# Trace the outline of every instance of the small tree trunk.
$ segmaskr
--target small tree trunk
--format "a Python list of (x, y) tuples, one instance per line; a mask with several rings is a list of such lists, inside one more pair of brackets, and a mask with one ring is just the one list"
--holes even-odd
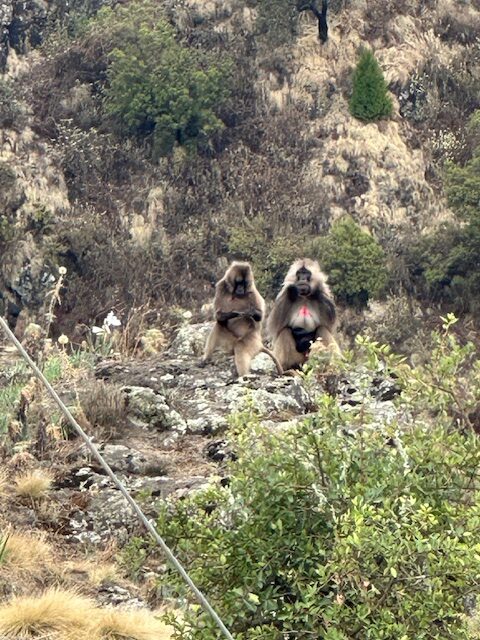
[(328, 0), (322, 0), (322, 7), (320, 12), (318, 9), (316, 0), (297, 0), (297, 10), (300, 12), (310, 10), (314, 14), (318, 21), (319, 40), (324, 44), (328, 39), (328, 25), (327, 20)]

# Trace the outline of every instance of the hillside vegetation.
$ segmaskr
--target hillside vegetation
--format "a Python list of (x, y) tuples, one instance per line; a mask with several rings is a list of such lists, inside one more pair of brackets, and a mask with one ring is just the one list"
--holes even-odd
[[(473, 311), (471, 300), (479, 270), (469, 257), (475, 249), (475, 213), (457, 239), (472, 181), (460, 188), (461, 174), (475, 169), (475, 126), (479, 92), (478, 11), (474, 3), (453, 3), (448, 0), (417, 2), (330, 2), (328, 40), (323, 46), (318, 40), (316, 20), (311, 11), (298, 11), (294, 2), (163, 2), (143, 1), (104, 5), (75, 2), (67, 11), (53, 5), (41, 34), (42, 46), (11, 49), (2, 86), (3, 145), (0, 159), (4, 198), (0, 229), (2, 256), (0, 288), (14, 315), (34, 316), (41, 311), (47, 284), (59, 263), (69, 269), (69, 282), (58, 323), (67, 322), (70, 335), (75, 324), (88, 323), (113, 305), (123, 315), (133, 307), (160, 308), (164, 303), (195, 304), (209, 296), (226, 257), (241, 257), (253, 261), (263, 295), (273, 296), (291, 259), (299, 254), (309, 254), (335, 223), (347, 214), (382, 246), (389, 276), (368, 297), (412, 295), (424, 305), (446, 303), (459, 312)], [(389, 108), (367, 123), (348, 112), (362, 47), (373, 52)], [(448, 248), (459, 244), (466, 249), (455, 257)]]
[[(326, 26), (326, 3), (297, 0), (81, 0), (40, 2), (6, 1), (0, 7), (0, 310), (80, 424), (205, 593), (236, 640), (475, 640), (479, 638), (480, 368), (478, 332), (480, 292), (480, 1), (470, 0), (329, 0)], [(15, 640), (220, 640), (219, 629), (143, 530), (136, 516), (12, 346), (0, 336), (0, 637)], [(270, 305), (293, 258), (314, 257), (326, 272), (338, 307), (340, 356), (313, 345), (307, 364), (293, 375), (278, 376), (266, 353), (255, 358), (251, 375), (234, 379), (232, 357), (219, 355), (211, 365), (199, 364), (208, 331), (214, 285), (231, 259), (250, 260), (259, 289)]]

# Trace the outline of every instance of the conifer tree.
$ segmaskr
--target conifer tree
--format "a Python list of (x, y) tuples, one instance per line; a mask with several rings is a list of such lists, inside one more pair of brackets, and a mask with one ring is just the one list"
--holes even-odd
[(367, 49), (363, 49), (356, 68), (353, 75), (353, 90), (349, 105), (351, 114), (355, 117), (363, 121), (368, 122), (391, 116), (393, 105), (392, 100), (388, 93), (387, 85), (382, 72), (376, 59), (373, 53)]

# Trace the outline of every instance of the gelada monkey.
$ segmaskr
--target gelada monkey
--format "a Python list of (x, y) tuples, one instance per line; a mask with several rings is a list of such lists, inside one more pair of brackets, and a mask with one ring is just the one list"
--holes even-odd
[(252, 270), (248, 262), (232, 262), (224, 276), (216, 285), (216, 291), (214, 301), (215, 318), (216, 322), (207, 340), (203, 360), (204, 365), (210, 360), (215, 349), (220, 348), (234, 355), (238, 377), (249, 373), (252, 359), (260, 352), (267, 353), (275, 363), (279, 374), (283, 373), (282, 367), (272, 352), (263, 345), (261, 334), (261, 324), (265, 311), (265, 303), (255, 286)]
[(336, 311), (332, 295), (326, 281), (326, 276), (321, 272), (318, 262), (308, 259), (299, 259), (294, 262), (289, 269), (268, 320), (267, 329), (273, 341), (273, 351), (284, 369), (297, 368), (306, 362), (311, 344), (320, 337), (326, 348), (339, 352), (338, 346), (332, 333), (335, 325)]

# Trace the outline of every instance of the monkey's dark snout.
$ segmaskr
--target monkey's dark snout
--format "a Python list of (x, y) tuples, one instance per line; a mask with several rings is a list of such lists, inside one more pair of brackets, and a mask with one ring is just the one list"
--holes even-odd
[(311, 293), (311, 288), (309, 284), (307, 283), (300, 283), (297, 285), (297, 289), (300, 296), (307, 296)]

